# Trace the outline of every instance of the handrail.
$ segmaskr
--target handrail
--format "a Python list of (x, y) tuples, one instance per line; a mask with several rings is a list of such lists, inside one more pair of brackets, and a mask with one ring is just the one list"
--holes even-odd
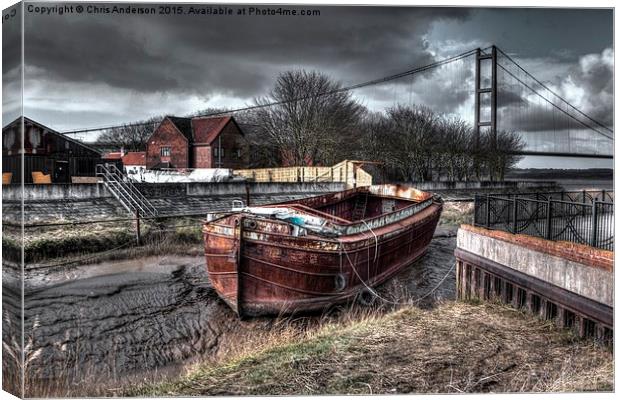
[(585, 202), (587, 203), (566, 200), (554, 199), (552, 198), (545, 200), (521, 197), (516, 197), (511, 198), (507, 197), (497, 196), (489, 194), (490, 195), (475, 195), (475, 197), (485, 198), (487, 197), (491, 199), (501, 200), (509, 202), (512, 202), (515, 198), (519, 200), (526, 201), (542, 203), (554, 202), (555, 203), (573, 204), (586, 205), (591, 205), (592, 203), (612, 205), (615, 203), (597, 200), (593, 200), (592, 202)]
[(150, 202), (135, 186), (131, 180), (125, 181), (122, 172), (120, 172), (116, 166), (112, 164), (115, 174), (121, 184), (128, 188), (131, 196), (133, 197), (137, 197), (143, 207), (147, 209), (151, 214), (157, 214), (157, 210), (155, 208)]
[(590, 202), (585, 203), (573, 201), (555, 200), (550, 197), (546, 200), (513, 196), (509, 198), (504, 196), (482, 195), (476, 195), (474, 206), (474, 225), (492, 229), (505, 231), (515, 234), (524, 234), (550, 240), (568, 241), (613, 251), (614, 233), (613, 225), (614, 211), (614, 203), (602, 201), (592, 198)]
[(157, 209), (149, 201), (135, 186), (131, 181), (125, 180), (124, 174), (113, 164), (98, 164), (96, 168), (96, 175), (104, 177), (103, 181), (124, 208), (133, 213), (140, 211), (142, 215), (155, 217), (158, 213)]

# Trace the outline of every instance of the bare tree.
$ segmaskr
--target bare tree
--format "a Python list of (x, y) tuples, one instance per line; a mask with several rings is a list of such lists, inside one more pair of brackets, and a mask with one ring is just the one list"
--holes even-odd
[(397, 106), (388, 110), (389, 128), (387, 135), (388, 145), (387, 164), (399, 170), (404, 180), (418, 179), (424, 181), (431, 180), (438, 142), (438, 118), (430, 109), (420, 106)]
[(356, 148), (351, 158), (372, 161), (378, 161), (382, 163), (377, 166), (373, 166), (369, 165), (365, 166), (366, 171), (372, 170), (371, 174), (382, 182), (389, 181), (398, 176), (399, 172), (393, 168), (394, 163), (387, 162), (390, 154), (389, 147), (388, 133), (390, 129), (390, 121), (384, 113), (367, 111), (362, 117), (358, 129), (357, 140), (355, 143)]
[(269, 97), (255, 100), (257, 105), (265, 105), (276, 101), (277, 105), (260, 108), (257, 112), (256, 119), (265, 134), (278, 150), (284, 165), (332, 164), (338, 161), (339, 150), (356, 134), (355, 130), (363, 109), (351, 96), (348, 92), (339, 92), (341, 85), (333, 81), (326, 75), (312, 71), (297, 70), (285, 72), (278, 77)]
[(486, 149), (486, 161), (488, 169), (489, 180), (503, 180), (508, 169), (514, 166), (522, 157), (515, 154), (523, 150), (525, 144), (520, 135), (514, 132), (506, 131), (498, 131), (495, 138), (491, 137), (492, 133), (489, 132), (485, 141)]
[(123, 148), (127, 151), (144, 151), (146, 148), (146, 142), (156, 127), (163, 119), (163, 117), (154, 117), (147, 120), (107, 130), (102, 133), (96, 141), (99, 146), (108, 148), (112, 150)]
[(469, 178), (473, 162), (472, 152), (473, 144), (473, 130), (466, 122), (456, 117), (451, 118), (444, 117), (439, 120), (438, 128), (440, 143), (438, 147), (439, 163), (443, 168), (446, 177), (451, 181), (462, 181)]

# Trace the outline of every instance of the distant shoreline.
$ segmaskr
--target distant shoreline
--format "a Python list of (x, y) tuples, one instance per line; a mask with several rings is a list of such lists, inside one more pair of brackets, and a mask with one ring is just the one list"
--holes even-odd
[(513, 169), (506, 174), (506, 179), (509, 180), (537, 179), (552, 180), (575, 179), (612, 180), (613, 180), (613, 169), (605, 168), (581, 169), (535, 169)]

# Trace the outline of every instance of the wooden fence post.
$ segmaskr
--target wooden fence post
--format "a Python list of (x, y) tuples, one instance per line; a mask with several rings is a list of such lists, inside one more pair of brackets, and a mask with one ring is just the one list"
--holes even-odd
[(140, 217), (139, 210), (137, 210), (135, 211), (136, 231), (136, 241), (138, 246), (140, 246), (141, 242), (141, 236)]

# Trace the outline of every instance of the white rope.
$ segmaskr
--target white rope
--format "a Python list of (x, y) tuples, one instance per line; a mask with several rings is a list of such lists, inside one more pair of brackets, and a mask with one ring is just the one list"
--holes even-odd
[[(371, 292), (374, 296), (378, 298), (384, 302), (391, 304), (398, 305), (408, 304), (409, 302), (397, 302), (389, 300), (381, 296), (371, 287), (364, 281), (357, 271), (341, 241), (337, 239), (340, 245), (340, 249), (341, 265), (342, 263), (342, 253), (344, 253), (353, 271), (357, 277), (366, 289)], [(450, 269), (446, 273), (444, 276), (434, 288), (424, 295), (415, 300), (411, 301), (414, 304), (419, 302), (434, 293), (445, 280), (454, 269), (456, 265), (456, 260)]]
[(422, 300), (430, 295), (439, 288), (439, 286), (443, 283), (450, 273), (454, 270), (456, 265), (456, 261), (455, 261), (452, 266), (440, 281), (432, 290), (425, 295), (412, 302), (416, 303)]
[(375, 254), (374, 261), (376, 261), (378, 256), (378, 240), (377, 236), (368, 223), (363, 219), (361, 221), (363, 222), (372, 234), (374, 236), (375, 242)]

